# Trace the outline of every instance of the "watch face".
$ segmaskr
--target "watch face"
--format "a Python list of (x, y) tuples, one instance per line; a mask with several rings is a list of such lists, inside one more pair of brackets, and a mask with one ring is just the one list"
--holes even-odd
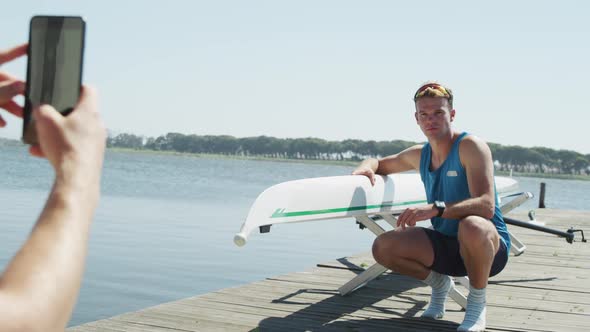
[(444, 212), (444, 211), (446, 207), (445, 203), (441, 201), (435, 201), (434, 204), (438, 211), (437, 217), (441, 217)]

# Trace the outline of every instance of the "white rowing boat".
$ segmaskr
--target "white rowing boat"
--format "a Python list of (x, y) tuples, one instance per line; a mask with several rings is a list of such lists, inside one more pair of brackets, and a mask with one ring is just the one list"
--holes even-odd
[[(270, 187), (261, 193), (253, 204), (247, 217), (240, 230), (234, 237), (234, 243), (239, 246), (245, 245), (251, 232), (257, 228), (262, 232), (267, 232), (271, 225), (327, 219), (332, 219), (380, 214), (398, 215), (409, 207), (418, 206), (426, 204), (426, 196), (419, 174), (415, 173), (401, 173), (384, 176), (376, 176), (375, 186), (371, 186), (368, 178), (360, 175), (355, 175), (311, 178), (285, 182)], [(497, 192), (502, 196), (518, 190), (518, 184), (515, 179), (504, 177), (495, 177)]]

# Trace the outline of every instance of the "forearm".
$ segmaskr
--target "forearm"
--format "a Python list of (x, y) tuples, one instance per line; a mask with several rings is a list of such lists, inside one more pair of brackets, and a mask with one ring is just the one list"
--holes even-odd
[(379, 166), (379, 160), (375, 158), (368, 158), (364, 160), (363, 160), (359, 166), (358, 165), (357, 169), (371, 169), (376, 174)]
[(15, 304), (16, 316), (20, 315), (19, 308), (25, 308), (31, 315), (30, 320), (35, 320), (46, 331), (63, 330), (68, 321), (77, 297), (83, 271), (89, 228), (98, 199), (99, 187), (97, 182), (71, 181), (58, 177), (42, 212), (28, 239), (6, 269), (0, 280), (0, 293), (7, 294), (9, 298), (18, 299), (19, 303)]
[(485, 196), (479, 197), (471, 198), (458, 202), (452, 203), (446, 202), (446, 208), (442, 216), (443, 218), (450, 219), (461, 219), (471, 215), (475, 215), (480, 216), (487, 219), (491, 219), (493, 217), (495, 210), (495, 205), (494, 200)]

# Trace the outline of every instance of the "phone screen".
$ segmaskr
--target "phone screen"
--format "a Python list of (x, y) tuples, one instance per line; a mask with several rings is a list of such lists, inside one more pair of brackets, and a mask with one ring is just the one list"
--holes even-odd
[(81, 17), (36, 16), (31, 19), (30, 29), (26, 87), (23, 129), (23, 142), (31, 144), (37, 143), (37, 137), (31, 115), (32, 109), (42, 104), (48, 104), (64, 115), (70, 114), (78, 101), (81, 87), (84, 44), (85, 23)]

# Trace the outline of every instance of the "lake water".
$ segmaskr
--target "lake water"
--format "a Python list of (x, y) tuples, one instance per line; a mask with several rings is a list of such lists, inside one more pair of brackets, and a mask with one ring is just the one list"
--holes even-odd
[[(369, 250), (374, 237), (368, 230), (359, 231), (353, 219), (335, 220), (273, 227), (270, 234), (252, 234), (247, 245), (241, 248), (236, 247), (232, 240), (258, 194), (271, 185), (294, 179), (349, 174), (352, 168), (343, 166), (202, 158), (183, 156), (116, 152), (108, 151), (103, 176), (102, 197), (92, 229), (85, 275), (77, 306), (74, 312), (70, 326), (92, 321), (174, 300), (246, 283), (285, 273), (307, 269), (318, 263)], [(23, 148), (0, 147), (0, 264), (4, 266), (23, 242), (42, 208), (52, 181), (52, 171), (46, 161), (28, 156)], [(586, 197), (590, 191), (590, 181), (518, 178), (522, 189), (538, 194), (540, 182), (547, 182), (546, 205), (552, 208), (590, 210), (590, 203)], [(519, 209), (534, 209), (538, 203), (536, 198)]]

